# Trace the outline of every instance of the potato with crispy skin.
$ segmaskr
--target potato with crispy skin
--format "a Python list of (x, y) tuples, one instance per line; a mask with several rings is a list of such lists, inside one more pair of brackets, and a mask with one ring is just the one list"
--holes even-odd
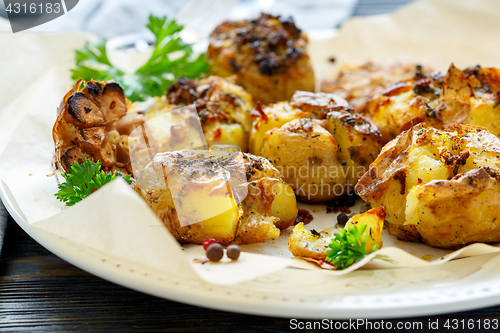
[[(52, 131), (55, 148), (55, 165), (56, 169), (62, 168), (65, 172), (69, 172), (69, 166), (75, 162), (82, 164), (86, 158), (93, 162), (100, 161), (103, 170), (107, 172), (116, 170), (125, 173), (131, 173), (130, 159), (128, 149), (128, 126), (121, 121), (127, 114), (127, 100), (120, 86), (114, 82), (102, 82), (92, 81), (86, 82), (79, 80), (76, 84), (64, 97), (58, 109), (58, 116)], [(132, 114), (127, 120), (129, 124), (136, 126), (144, 122), (143, 118), (136, 114)]]
[[(164, 97), (158, 99), (148, 111), (145, 116), (150, 120), (166, 114), (177, 108), (194, 104), (199, 115), (206, 141), (210, 143), (222, 142), (233, 143), (239, 146), (242, 151), (247, 151), (252, 121), (250, 113), (254, 107), (251, 95), (228, 79), (212, 76), (199, 80), (180, 78), (177, 82), (170, 86)], [(162, 131), (161, 127), (158, 132)]]
[(454, 125), (448, 131), (431, 128), (427, 128), (420, 124), (400, 135), (384, 147), (380, 155), (372, 164), (369, 171), (361, 178), (356, 187), (356, 192), (373, 206), (386, 206), (390, 234), (409, 241), (422, 241), (432, 246), (453, 249), (474, 242), (484, 242), (488, 243), (500, 241), (500, 212), (498, 208), (500, 193), (500, 140), (483, 128), (470, 125)]
[(382, 134), (384, 142), (388, 142), (400, 133), (415, 124), (423, 122), (436, 128), (447, 128), (454, 124), (468, 124), (482, 126), (486, 128), (495, 135), (500, 136), (500, 108), (498, 104), (500, 97), (500, 70), (496, 68), (483, 68), (478, 66), (461, 71), (452, 64), (447, 73), (430, 74), (418, 73), (411, 79), (397, 83), (383, 92), (380, 96), (374, 98), (367, 104), (366, 113), (377, 126)]
[[(254, 122), (254, 129), (251, 136), (251, 146), (257, 147), (262, 133), (266, 130), (258, 154), (268, 159), (280, 170), (284, 180), (295, 190), (299, 200), (307, 202), (324, 202), (343, 195), (352, 192), (357, 181), (366, 171), (369, 165), (376, 157), (380, 150), (380, 134), (375, 126), (366, 120), (362, 115), (353, 113), (346, 103), (337, 100), (335, 96), (322, 93), (315, 94), (302, 92), (297, 92), (289, 106), (279, 103), (262, 110), (268, 121), (261, 117)], [(290, 108), (288, 112), (275, 112), (286, 107)], [(272, 125), (277, 127), (268, 130)], [(291, 118), (296, 118), (287, 122)]]
[(256, 100), (266, 104), (289, 100), (296, 90), (315, 91), (315, 81), (312, 67), (307, 50), (308, 39), (306, 34), (296, 27), (291, 18), (283, 18), (262, 13), (256, 20), (227, 21), (218, 26), (211, 34), (207, 55), (209, 64), (213, 74), (224, 77), (237, 75), (237, 84), (253, 95)]
[(265, 159), (248, 154), (226, 152), (222, 151), (182, 150), (180, 151), (158, 154), (140, 175), (135, 185), (137, 192), (142, 196), (179, 242), (201, 244), (207, 238), (214, 238), (222, 244), (228, 244), (238, 237), (244, 243), (263, 242), (267, 239), (274, 239), (279, 236), (280, 230), (292, 225), (297, 214), (296, 200), (292, 190), (281, 180), (279, 172)]

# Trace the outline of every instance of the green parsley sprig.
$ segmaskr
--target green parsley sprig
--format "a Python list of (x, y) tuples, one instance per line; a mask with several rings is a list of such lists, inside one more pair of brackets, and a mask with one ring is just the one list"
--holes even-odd
[(85, 158), (83, 165), (76, 162), (70, 166), (70, 172), (61, 174), (67, 181), (58, 185), (59, 190), (55, 195), (61, 202), (65, 202), (67, 206), (71, 206), (82, 200), (104, 185), (121, 175), (125, 181), (130, 184), (132, 183), (130, 174), (124, 177), (116, 171), (111, 174), (106, 174), (102, 171), (100, 162), (92, 163), (89, 159)]
[(167, 17), (158, 17), (150, 15), (147, 27), (156, 37), (153, 53), (148, 61), (133, 74), (126, 73), (112, 64), (109, 59), (106, 52), (106, 39), (100, 39), (95, 43), (87, 42), (82, 49), (75, 50), (76, 67), (72, 69), (72, 79), (76, 80), (83, 79), (87, 81), (94, 79), (99, 81), (116, 80), (124, 90), (125, 94), (132, 102), (145, 100), (149, 97), (162, 96), (170, 84), (182, 76), (189, 78), (195, 78), (208, 71), (208, 64), (204, 59), (204, 53), (196, 57), (193, 53), (192, 44), (184, 43), (178, 34), (184, 29), (182, 25), (177, 24), (175, 20), (167, 20)]
[[(339, 233), (336, 233), (329, 246), (331, 249), (326, 251), (327, 257), (325, 260), (335, 266), (335, 270), (342, 270), (348, 267), (354, 263), (360, 261), (368, 255), (366, 248), (367, 243), (369, 240), (370, 236), (368, 235), (363, 236), (363, 232), (367, 229), (367, 225), (362, 222), (359, 226), (359, 229), (357, 225), (351, 226), (346, 229), (339, 229)], [(377, 250), (377, 245), (373, 243), (370, 253)]]

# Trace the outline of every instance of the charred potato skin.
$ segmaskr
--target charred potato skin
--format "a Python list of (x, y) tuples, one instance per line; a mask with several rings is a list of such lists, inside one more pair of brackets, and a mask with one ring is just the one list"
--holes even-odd
[[(220, 243), (226, 245), (232, 242), (237, 237), (244, 243), (250, 243), (263, 242), (267, 239), (276, 239), (280, 234), (280, 229), (284, 229), (292, 225), (297, 214), (296, 200), (292, 190), (281, 180), (279, 171), (274, 168), (271, 163), (263, 158), (243, 153), (243, 169), (248, 191), (243, 201), (238, 204), (235, 208), (217, 216), (208, 224), (204, 221), (183, 226), (179, 220), (171, 190), (168, 186), (161, 188), (152, 188), (145, 186), (146, 182), (148, 175), (144, 172), (135, 184), (135, 189), (144, 199), (170, 231), (175, 238), (181, 243), (189, 243), (202, 244), (206, 238), (214, 238)], [(156, 165), (150, 164), (146, 170), (150, 168), (158, 168), (164, 155), (169, 161), (174, 158), (173, 153), (157, 154)], [(203, 163), (206, 159), (197, 155), (192, 158), (195, 166), (204, 172)], [(164, 175), (159, 168), (154, 174)], [(178, 165), (184, 167), (180, 158)], [(229, 163), (224, 159), (221, 163)]]
[(461, 71), (452, 64), (446, 74), (440, 73), (428, 74), (418, 73), (411, 79), (397, 83), (387, 89), (378, 96), (369, 101), (366, 112), (382, 133), (384, 142), (390, 141), (403, 131), (414, 125), (423, 122), (430, 126), (441, 129), (445, 129), (455, 124), (470, 124), (484, 127), (497, 136), (500, 135), (500, 110), (495, 106), (499, 99), (500, 83), (500, 70), (496, 68), (483, 68), (478, 66)]
[(210, 143), (224, 142), (237, 144), (244, 153), (248, 150), (248, 142), (252, 125), (252, 118), (250, 114), (254, 107), (252, 96), (242, 88), (233, 83), (231, 79), (225, 79), (215, 76), (211, 76), (200, 80), (181, 78), (169, 87), (164, 97), (157, 100), (150, 110), (146, 113), (146, 117), (150, 119), (168, 112), (173, 109), (194, 104), (198, 113), (206, 141)]
[[(127, 113), (128, 101), (119, 85), (114, 82), (103, 82), (79, 80), (76, 84), (64, 97), (58, 109), (58, 115), (52, 131), (55, 148), (55, 167), (69, 173), (69, 166), (75, 162), (82, 164), (86, 157), (93, 162), (100, 161), (104, 172), (116, 171), (124, 173), (131, 173), (130, 160), (128, 155), (127, 138), (128, 133), (119, 132), (123, 129), (116, 125)], [(136, 115), (130, 121), (136, 125), (144, 121), (140, 116)]]
[(500, 242), (500, 215), (497, 208), (500, 191), (498, 176), (500, 169), (500, 140), (483, 128), (470, 125), (454, 125), (447, 131), (427, 128), (420, 124), (403, 133), (384, 147), (380, 155), (372, 164), (369, 171), (361, 178), (356, 187), (357, 193), (375, 207), (385, 205), (387, 209), (386, 219), (389, 224), (389, 233), (405, 240), (424, 242), (432, 246), (450, 249), (455, 249), (472, 242)]
[(290, 104), (293, 107), (299, 109), (311, 118), (322, 120), (326, 118), (328, 112), (333, 111), (343, 110), (351, 112), (353, 110), (347, 102), (346, 100), (337, 95), (321, 92), (314, 93), (306, 91), (296, 91), (292, 97)]
[(306, 34), (297, 28), (291, 18), (284, 19), (263, 13), (259, 18), (249, 21), (227, 21), (218, 26), (211, 34), (207, 55), (210, 68), (215, 75), (226, 77), (237, 74), (237, 83), (243, 87), (259, 101), (265, 104), (273, 103), (290, 99), (296, 90), (314, 91), (315, 87), (314, 74), (307, 50), (308, 39)]

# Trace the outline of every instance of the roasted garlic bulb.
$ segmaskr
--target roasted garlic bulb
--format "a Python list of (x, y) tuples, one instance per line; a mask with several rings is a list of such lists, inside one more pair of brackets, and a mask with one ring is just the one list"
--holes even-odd
[(382, 134), (384, 142), (388, 142), (400, 133), (413, 125), (423, 122), (435, 128), (447, 128), (454, 124), (467, 124), (483, 126), (496, 135), (500, 135), (500, 108), (498, 104), (500, 97), (500, 70), (496, 68), (483, 68), (478, 66), (461, 71), (452, 64), (447, 73), (430, 74), (418, 73), (411, 79), (397, 83), (383, 92), (383, 94), (371, 100), (366, 109), (366, 113), (377, 126)]
[(483, 128), (470, 125), (454, 125), (448, 130), (429, 128), (419, 124), (406, 131), (385, 146), (376, 160), (371, 164), (370, 169), (360, 180), (356, 186), (357, 193), (374, 207), (385, 206), (387, 211), (386, 219), (389, 224), (389, 233), (407, 241), (422, 241), (434, 247), (454, 249), (473, 242), (500, 242), (500, 211), (497, 207), (500, 203), (500, 139)]
[(81, 164), (86, 157), (93, 162), (101, 161), (103, 171), (110, 171), (117, 170), (123, 173), (131, 173), (127, 136), (131, 126), (137, 126), (144, 121), (139, 115), (135, 114), (124, 122), (119, 122), (127, 113), (127, 101), (120, 86), (114, 82), (99, 82), (95, 81), (85, 82), (81, 79), (64, 97), (58, 109), (58, 116), (53, 128), (53, 138), (55, 145), (55, 169), (61, 168), (68, 173), (70, 165), (77, 161)]
[(222, 23), (212, 32), (207, 54), (209, 63), (213, 74), (224, 77), (237, 75), (236, 83), (252, 94), (257, 101), (266, 104), (289, 100), (296, 90), (315, 91), (315, 82), (313, 70), (307, 50), (308, 39), (306, 34), (296, 27), (292, 18), (283, 18), (262, 13), (256, 20), (229, 21)]

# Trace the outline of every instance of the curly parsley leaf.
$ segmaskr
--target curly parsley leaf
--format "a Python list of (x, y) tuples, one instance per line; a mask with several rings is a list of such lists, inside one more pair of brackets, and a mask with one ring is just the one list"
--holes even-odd
[(71, 206), (82, 200), (104, 185), (121, 175), (125, 181), (131, 185), (132, 182), (130, 174), (124, 177), (116, 171), (111, 174), (106, 174), (102, 171), (100, 162), (92, 163), (89, 159), (85, 158), (83, 165), (76, 162), (70, 166), (70, 172), (62, 174), (66, 181), (63, 183), (58, 185), (59, 190), (55, 195), (60, 201), (66, 203), (66, 206)]
[(373, 244), (371, 250), (367, 252), (366, 250), (366, 246), (369, 240), (370, 236), (368, 235), (363, 236), (363, 232), (367, 229), (367, 225), (362, 223), (358, 226), (354, 225), (345, 229), (340, 229), (338, 234), (337, 232), (329, 245), (330, 249), (326, 251), (327, 257), (325, 260), (335, 266), (337, 270), (342, 270), (348, 267), (354, 263), (360, 261), (368, 255), (368, 254), (377, 250), (377, 245)]
[(173, 20), (167, 20), (167, 16), (161, 17), (150, 15), (147, 27), (155, 36), (156, 40), (152, 54), (149, 60), (134, 73), (130, 74), (114, 66), (110, 61), (106, 52), (106, 39), (101, 39), (93, 43), (87, 42), (82, 49), (75, 50), (76, 67), (72, 71), (72, 79), (97, 80), (101, 81), (108, 80), (116, 80), (124, 90), (125, 94), (132, 102), (145, 100), (149, 97), (160, 96), (164, 94), (169, 85), (182, 76), (190, 78), (195, 78), (208, 71), (208, 64), (204, 59), (204, 54), (195, 57), (192, 48), (192, 44), (185, 44), (178, 35), (184, 28)]

